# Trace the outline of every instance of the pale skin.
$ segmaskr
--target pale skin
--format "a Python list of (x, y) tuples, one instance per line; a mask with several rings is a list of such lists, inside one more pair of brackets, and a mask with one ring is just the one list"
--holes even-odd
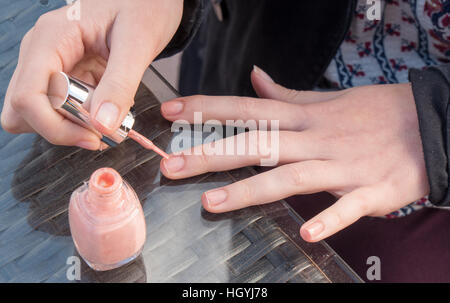
[[(251, 75), (253, 86), (261, 99), (232, 97), (193, 96), (180, 98), (163, 104), (161, 111), (165, 118), (172, 121), (181, 119), (193, 122), (194, 112), (202, 112), (204, 121), (214, 119), (224, 123), (228, 120), (280, 120), (280, 165), (274, 169), (224, 187), (208, 191), (202, 195), (203, 206), (210, 212), (219, 213), (271, 202), (294, 195), (328, 191), (340, 199), (300, 227), (300, 234), (307, 241), (316, 242), (336, 233), (364, 216), (381, 216), (396, 210), (428, 194), (429, 190), (415, 106), (410, 83), (361, 87), (326, 93), (290, 90), (276, 84), (262, 70), (255, 68)], [(259, 165), (261, 157), (256, 155), (230, 156), (209, 155), (205, 152), (199, 156), (192, 152), (175, 155), (161, 163), (161, 170), (167, 178), (178, 179), (213, 171), (223, 171), (251, 165)], [(212, 146), (208, 145), (200, 148), (205, 151)]]
[[(369, 86), (328, 93), (289, 90), (277, 85), (262, 71), (256, 68), (251, 75), (252, 84), (260, 98), (194, 96), (177, 99), (163, 104), (161, 111), (165, 118), (172, 121), (182, 119), (193, 122), (194, 112), (202, 111), (204, 120), (280, 120), (280, 163), (276, 168), (245, 180), (204, 193), (202, 199), (204, 207), (211, 212), (224, 212), (249, 206), (271, 202), (297, 194), (327, 191), (341, 199), (303, 225), (299, 232), (305, 240), (315, 242), (330, 236), (364, 216), (384, 215), (426, 195), (429, 191), (415, 106), (410, 84)], [(89, 108), (95, 128), (106, 135), (115, 131), (133, 103), (133, 98), (146, 68), (170, 41), (179, 26), (183, 4), (183, 0), (107, 0), (80, 0), (81, 20), (67, 20), (67, 7), (45, 14), (25, 36), (21, 45), (18, 64), (7, 91), (1, 117), (2, 129), (12, 133), (37, 132), (50, 142), (57, 145), (78, 146), (93, 151), (103, 147), (98, 136), (64, 118), (51, 107), (46, 92), (49, 78), (52, 72), (63, 71), (98, 86)], [(234, 156), (172, 155), (169, 160), (161, 160), (161, 172), (169, 178), (178, 179), (213, 171), (222, 171), (260, 163), (260, 157), (252, 155)]]
[(77, 146), (91, 150), (97, 150), (102, 147), (100, 139), (97, 135), (75, 124), (58, 113), (51, 107), (46, 93), (50, 75), (54, 72), (63, 71), (94, 85), (98, 85), (89, 108), (95, 127), (104, 134), (110, 134), (116, 130), (132, 105), (135, 94), (145, 70), (154, 59), (166, 46), (175, 33), (181, 21), (183, 5), (183, 0), (135, 0), (131, 1), (115, 0), (79, 0), (80, 20), (72, 20), (67, 17), (68, 6), (43, 14), (24, 37), (21, 44), (18, 64), (8, 87), (1, 116), (2, 128), (11, 133), (20, 133), (37, 132), (50, 142), (57, 145)]

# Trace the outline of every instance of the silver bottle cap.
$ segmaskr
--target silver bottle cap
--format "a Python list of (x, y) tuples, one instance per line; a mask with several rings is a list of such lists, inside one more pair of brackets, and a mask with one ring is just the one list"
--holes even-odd
[(90, 121), (90, 116), (88, 110), (93, 93), (95, 89), (94, 87), (82, 81), (69, 76), (62, 72), (56, 72), (51, 75), (47, 92), (48, 96), (53, 108), (70, 120), (92, 131), (101, 136), (101, 140), (110, 146), (115, 146), (119, 144), (127, 138), (129, 132), (133, 127), (135, 120), (133, 114), (129, 112), (116, 132), (108, 136), (100, 134), (92, 125)]

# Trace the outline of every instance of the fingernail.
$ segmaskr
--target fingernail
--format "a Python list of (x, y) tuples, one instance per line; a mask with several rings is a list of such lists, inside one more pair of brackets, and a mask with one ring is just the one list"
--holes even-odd
[(106, 128), (113, 129), (119, 117), (119, 108), (114, 104), (110, 102), (104, 102), (100, 107), (96, 115), (95, 119)]
[(182, 102), (178, 101), (171, 101), (162, 104), (162, 110), (164, 114), (169, 115), (175, 115), (181, 113), (183, 109), (184, 105)]
[(96, 142), (88, 141), (80, 141), (82, 142), (78, 142), (77, 145), (78, 147), (89, 150), (98, 150), (99, 146), (100, 145)]
[(205, 193), (205, 197), (207, 202), (209, 206), (216, 206), (222, 203), (226, 200), (227, 196), (227, 192), (226, 191), (222, 189), (217, 189), (219, 190), (212, 190)]
[(321, 234), (324, 229), (325, 226), (324, 225), (321, 221), (316, 221), (308, 226), (302, 230), (304, 232), (303, 237), (304, 235), (306, 239), (311, 240), (315, 239), (315, 238)]
[(273, 79), (265, 72), (257, 66), (255, 65), (253, 65), (253, 69), (255, 73), (259, 75), (259, 76), (265, 80), (266, 80), (271, 83), (274, 83)]
[(109, 148), (110, 146), (103, 142), (101, 142), (100, 147), (100, 149), (98, 150), (103, 151)]
[(179, 171), (184, 167), (184, 162), (185, 164), (184, 158), (181, 156), (177, 156), (173, 157), (173, 156), (168, 159), (162, 160), (164, 161), (163, 164), (166, 170), (170, 173), (178, 172)]

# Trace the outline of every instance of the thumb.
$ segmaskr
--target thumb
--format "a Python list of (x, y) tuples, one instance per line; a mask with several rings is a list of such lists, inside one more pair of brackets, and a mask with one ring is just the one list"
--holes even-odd
[(344, 93), (341, 91), (326, 92), (304, 91), (300, 91), (286, 88), (274, 82), (270, 76), (261, 69), (255, 65), (251, 74), (251, 81), (257, 95), (261, 98), (278, 100), (298, 104), (305, 104), (314, 102), (325, 101), (336, 98)]
[[(93, 119), (92, 123), (97, 130), (106, 135), (112, 134), (120, 125), (126, 116), (134, 102), (134, 97), (138, 88), (143, 75), (146, 69), (150, 64), (154, 57), (155, 50), (152, 48), (152, 44), (147, 37), (140, 37), (139, 33), (143, 31), (136, 27), (140, 23), (127, 20), (121, 20), (119, 15), (116, 19), (110, 34), (110, 53), (105, 71), (93, 95), (90, 109)], [(129, 38), (133, 35), (133, 39)]]

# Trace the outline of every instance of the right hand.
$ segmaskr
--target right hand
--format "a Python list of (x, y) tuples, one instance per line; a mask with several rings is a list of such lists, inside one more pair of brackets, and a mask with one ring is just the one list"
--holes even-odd
[(133, 103), (134, 96), (145, 70), (170, 41), (181, 21), (184, 0), (79, 0), (80, 20), (69, 20), (68, 15), (69, 5), (42, 15), (24, 37), (21, 44), (18, 64), (10, 82), (5, 98), (1, 119), (3, 129), (12, 133), (37, 132), (50, 142), (57, 145), (77, 146), (92, 150), (99, 150), (101, 143), (98, 135), (66, 119), (52, 108), (46, 93), (50, 75), (54, 72), (63, 71), (97, 87), (88, 109), (93, 117), (94, 128), (107, 135), (113, 133), (120, 125)]

